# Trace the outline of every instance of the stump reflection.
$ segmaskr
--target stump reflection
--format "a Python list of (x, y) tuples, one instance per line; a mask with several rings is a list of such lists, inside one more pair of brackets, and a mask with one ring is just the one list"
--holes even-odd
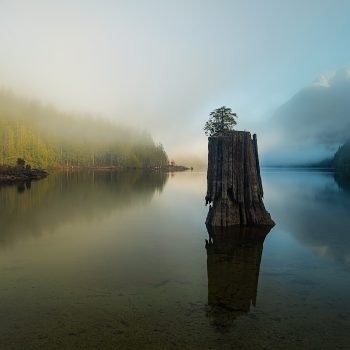
[(222, 331), (227, 330), (234, 320), (239, 316), (249, 312), (251, 305), (255, 306), (261, 258), (263, 249), (263, 243), (267, 234), (271, 231), (271, 227), (242, 227), (238, 226), (229, 228), (207, 227), (210, 239), (206, 240), (207, 260), (208, 286), (208, 315), (211, 320), (212, 324)]

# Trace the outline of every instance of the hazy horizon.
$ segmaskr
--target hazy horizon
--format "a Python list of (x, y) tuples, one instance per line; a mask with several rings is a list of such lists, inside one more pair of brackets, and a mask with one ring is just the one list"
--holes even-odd
[(271, 142), (264, 135), (276, 110), (294, 96), (299, 90), (311, 85), (322, 74), (349, 66), (347, 43), (349, 33), (348, 22), (350, 3), (343, 1), (304, 1), (283, 2), (271, 0), (263, 3), (258, 1), (134, 1), (130, 2), (108, 1), (103, 3), (96, 1), (53, 2), (37, 1), (0, 1), (0, 87), (12, 89), (16, 94), (37, 99), (63, 110), (90, 114), (149, 131), (157, 142), (161, 142), (170, 156), (187, 155), (205, 158), (207, 141), (202, 128), (211, 110), (222, 105), (230, 106), (239, 116), (237, 129), (258, 132), (262, 155)]

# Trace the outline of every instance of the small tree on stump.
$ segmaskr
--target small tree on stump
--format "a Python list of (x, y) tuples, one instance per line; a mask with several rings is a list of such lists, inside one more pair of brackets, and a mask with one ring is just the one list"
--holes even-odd
[(217, 136), (222, 134), (228, 131), (232, 131), (234, 127), (237, 123), (235, 118), (237, 118), (237, 114), (232, 112), (232, 109), (224, 106), (216, 109), (210, 113), (209, 119), (206, 123), (204, 129), (206, 136)]

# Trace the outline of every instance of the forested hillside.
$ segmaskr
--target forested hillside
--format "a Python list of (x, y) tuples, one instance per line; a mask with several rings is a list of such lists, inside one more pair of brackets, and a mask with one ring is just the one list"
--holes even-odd
[(61, 112), (52, 107), (43, 105), (39, 102), (21, 98), (8, 91), (0, 91), (0, 164), (14, 164), (17, 158), (23, 158), (29, 163), (36, 167), (89, 166), (147, 167), (162, 166), (168, 164), (168, 157), (161, 144), (156, 144), (149, 134), (113, 124), (109, 122), (87, 116), (78, 115)]
[(350, 175), (350, 141), (347, 141), (346, 143), (339, 148), (334, 157), (334, 166), (337, 172), (341, 172), (345, 174)]

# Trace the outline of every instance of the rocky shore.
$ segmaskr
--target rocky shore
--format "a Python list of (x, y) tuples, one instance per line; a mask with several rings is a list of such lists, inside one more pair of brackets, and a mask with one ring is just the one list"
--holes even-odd
[(14, 166), (0, 166), (0, 185), (8, 185), (26, 182), (29, 181), (42, 179), (48, 176), (48, 172), (45, 170), (32, 168), (28, 166), (24, 167)]

